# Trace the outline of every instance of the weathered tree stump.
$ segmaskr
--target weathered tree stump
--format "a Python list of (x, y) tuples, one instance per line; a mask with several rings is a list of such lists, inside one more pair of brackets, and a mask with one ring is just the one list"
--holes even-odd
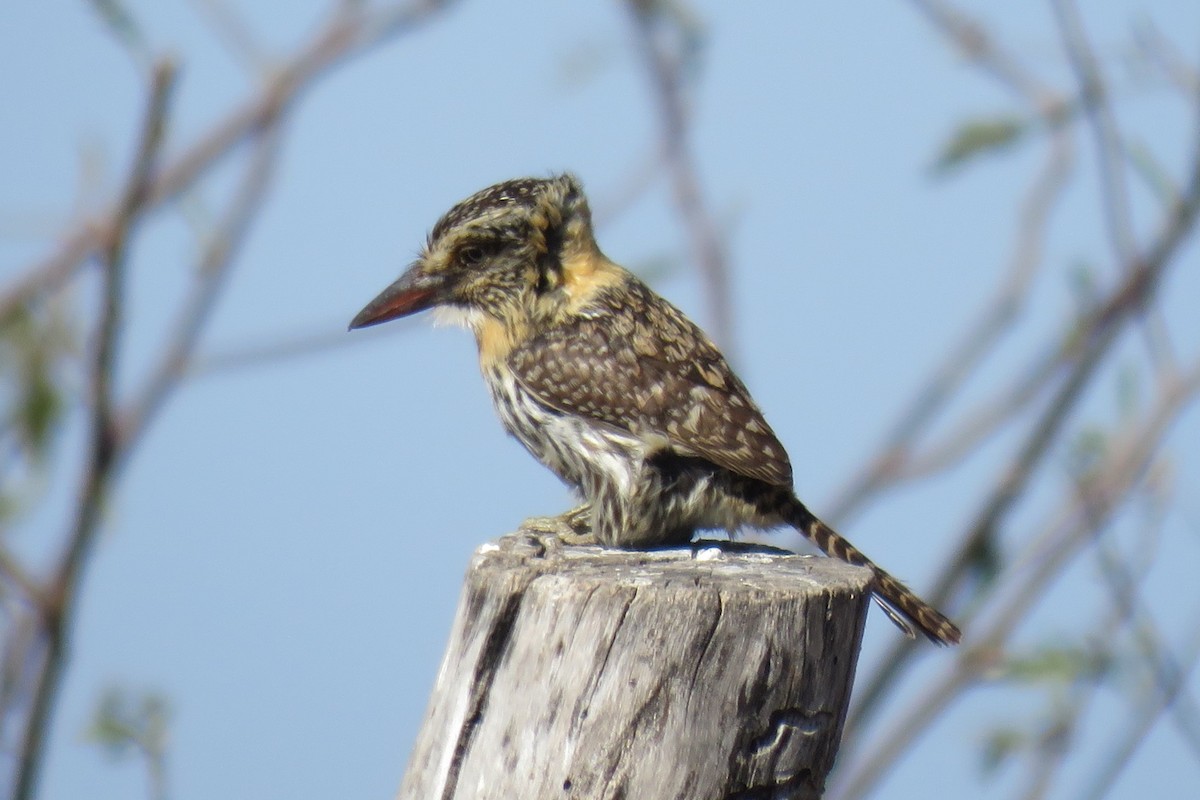
[(870, 572), (832, 560), (706, 545), (671, 551), (635, 552), (560, 546), (556, 540), (517, 534), (481, 547), (474, 556), (427, 715), (399, 793), (400, 800), (619, 800), (818, 798), (837, 752), (869, 599)]

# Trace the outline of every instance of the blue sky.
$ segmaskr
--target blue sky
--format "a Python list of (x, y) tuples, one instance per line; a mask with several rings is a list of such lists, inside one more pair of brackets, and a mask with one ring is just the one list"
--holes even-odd
[[(569, 494), (500, 430), (490, 410), (469, 336), (416, 319), (346, 336), (347, 346), (240, 370), (218, 368), (195, 377), (173, 400), (129, 465), (90, 568), (41, 796), (141, 796), (144, 778), (135, 762), (112, 763), (81, 737), (99, 693), (113, 681), (165, 692), (174, 707), (169, 769), (173, 797), (381, 797), (394, 793), (425, 707), (470, 552), (530, 516), (565, 509)], [(709, 37), (694, 106), (694, 149), (709, 202), (725, 233), (733, 267), (737, 367), (793, 458), (798, 492), (818, 513), (873, 450), (901, 407), (989, 298), (1010, 256), (1016, 209), (1044, 154), (1039, 142), (940, 180), (929, 171), (940, 145), (963, 119), (1020, 110), (1014, 101), (966, 65), (906, 2), (727, 4), (697, 3)], [(335, 71), (300, 102), (291, 118), (276, 181), (203, 342), (204, 363), (298, 336), (338, 336), (354, 313), (403, 269), (438, 216), (458, 199), (499, 179), (569, 169), (582, 177), (597, 209), (609, 208), (656, 147), (659, 124), (619, 4), (524, 2), (463, 2), (425, 27)], [(98, 155), (103, 179), (83, 194), (93, 208), (118, 186), (144, 99), (140, 79), (86, 2), (7, 3), (0, 14), (0, 278), (20, 273), (80, 205), (81, 163)], [(887, 496), (843, 524), (845, 534), (891, 572), (922, 588), (1016, 440), (1008, 435), (940, 478)], [(1019, 330), (983, 370), (967, 399), (987, 397), (1072, 313), (1071, 268), (1083, 260), (1111, 278), (1087, 137), (1077, 147), (1076, 182), (1056, 212), (1045, 263)], [(174, 51), (183, 69), (167, 152), (178, 152), (256, 83), (222, 48), (191, 2), (128, 3), (157, 52)], [(1002, 797), (1019, 785), (1019, 772), (980, 779), (977, 746), (988, 721), (1012, 721), (1045, 697), (990, 688), (972, 694), (922, 739), (879, 796), (928, 796), (935, 766), (944, 795)], [(182, 294), (198, 246), (174, 209), (146, 225), (131, 256), (132, 301), (119, 385), (136, 387)], [(599, 232), (606, 254), (636, 270), (676, 264), (655, 287), (703, 323), (706, 306), (663, 178)], [(1167, 90), (1133, 85), (1122, 90), (1122, 121), (1177, 174), (1189, 151), (1192, 117)], [(1130, 22), (1148, 15), (1187, 50), (1200, 23), (1200, 5), (1178, 1), (1087, 8), (1096, 48), (1119, 75)], [(1169, 796), (1199, 778), (1195, 761), (1161, 728), (1110, 796)], [(1200, 421), (1193, 409), (1168, 440), (1180, 512), (1168, 534), (1195, 564)], [(1027, 4), (993, 21), (1036, 71), (1061, 87), (1070, 79), (1046, 7)], [(286, 57), (322, 19), (323, 2), (248, 4), (244, 18), (269, 56)], [(10, 546), (41, 564), (63, 527), (78, 460), (68, 454), (47, 481), (47, 503)], [(1166, 286), (1164, 306), (1183, 361), (1196, 358), (1200, 330), (1193, 309), (1200, 292), (1195, 246)], [(1096, 594), (1094, 569), (1077, 566), (1053, 597), (1061, 613), (1036, 616), (1025, 640), (1052, 640)], [(880, 614), (870, 617), (862, 668), (898, 634)], [(1016, 514), (1014, 524), (1037, 524), (1054, 504), (1052, 479)], [(1186, 595), (1160, 622), (1174, 632), (1193, 618), (1196, 599)], [(217, 210), (230, 184), (228, 171), (206, 186), (198, 205)], [(1076, 422), (1111, 420), (1113, 408), (1101, 392)], [(949, 664), (945, 653), (928, 652), (910, 689)], [(1153, 231), (1146, 192), (1134, 193), (1144, 237)], [(1169, 587), (1186, 580), (1182, 565), (1165, 565), (1155, 577)], [(1096, 710), (1099, 725), (1124, 713), (1111, 695)], [(64, 454), (78, 441), (78, 419), (62, 436)]]

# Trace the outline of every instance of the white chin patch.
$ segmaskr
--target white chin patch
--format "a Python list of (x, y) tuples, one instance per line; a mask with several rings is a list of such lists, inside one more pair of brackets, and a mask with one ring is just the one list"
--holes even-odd
[(482, 313), (476, 309), (453, 306), (439, 306), (433, 309), (434, 325), (438, 327), (461, 327), (473, 330), (477, 328), (481, 321)]

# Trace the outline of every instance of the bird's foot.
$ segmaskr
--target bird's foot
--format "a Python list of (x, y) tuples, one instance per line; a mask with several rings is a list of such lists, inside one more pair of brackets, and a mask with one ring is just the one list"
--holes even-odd
[(520, 526), (522, 531), (540, 534), (553, 535), (567, 545), (593, 545), (597, 543), (591, 529), (591, 510), (589, 505), (584, 504), (560, 515), (552, 517), (534, 517), (526, 519)]

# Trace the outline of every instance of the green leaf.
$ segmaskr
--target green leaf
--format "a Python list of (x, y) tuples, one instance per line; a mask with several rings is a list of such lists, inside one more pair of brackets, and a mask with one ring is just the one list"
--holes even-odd
[(933, 167), (934, 174), (940, 174), (962, 165), (971, 159), (984, 155), (997, 153), (1009, 148), (1018, 142), (1029, 128), (1028, 122), (1020, 117), (1008, 115), (996, 117), (968, 120), (957, 129), (943, 148)]
[(153, 758), (161, 755), (166, 747), (170, 715), (168, 703), (162, 695), (150, 691), (136, 692), (116, 686), (109, 688), (102, 694), (90, 723), (84, 734), (85, 739), (100, 746), (114, 757), (124, 756), (132, 750)]
[(1119, 417), (1123, 420), (1131, 420), (1140, 407), (1141, 382), (1136, 364), (1127, 362), (1118, 369), (1116, 389), (1116, 404)]
[(23, 306), (0, 320), (0, 378), (11, 388), (1, 398), (0, 419), (6, 431), (12, 430), (22, 446), (23, 454), (35, 462), (44, 457), (65, 408), (65, 401), (59, 382), (60, 366), (69, 352), (71, 339), (56, 316), (48, 314), (35, 315)]
[(1071, 645), (1046, 645), (1033, 650), (1025, 655), (1012, 657), (1005, 662), (1002, 667), (1004, 677), (1013, 682), (1063, 684), (1083, 680), (1095, 681), (1101, 679), (1111, 671), (1112, 661), (1105, 655), (1087, 647)]
[(125, 5), (117, 0), (91, 0), (91, 5), (119, 43), (138, 59), (144, 62), (148, 60), (149, 49), (146, 38), (141, 27)]
[(1078, 482), (1085, 482), (1102, 463), (1109, 450), (1109, 435), (1098, 426), (1092, 425), (1081, 430), (1070, 444), (1067, 456), (1067, 471)]
[(1013, 728), (999, 727), (988, 732), (984, 741), (981, 754), (981, 769), (986, 774), (992, 774), (1014, 755), (1027, 746), (1028, 738), (1026, 734)]
[(27, 377), (20, 412), (20, 429), (31, 452), (40, 457), (44, 455), (56, 422), (60, 419), (63, 406), (58, 390), (43, 369)]

